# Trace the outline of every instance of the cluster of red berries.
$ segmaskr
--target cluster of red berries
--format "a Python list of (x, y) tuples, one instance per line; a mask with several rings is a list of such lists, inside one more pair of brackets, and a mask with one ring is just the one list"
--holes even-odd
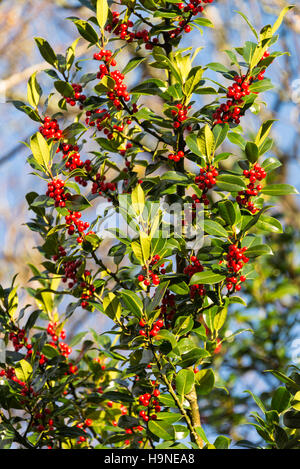
[(116, 184), (111, 182), (105, 182), (106, 178), (107, 177), (98, 173), (95, 177), (95, 181), (93, 183), (92, 188), (91, 190), (92, 194), (97, 194), (100, 196), (108, 197), (108, 201), (111, 201), (111, 199), (117, 188)]
[(77, 284), (77, 271), (80, 266), (82, 262), (80, 259), (76, 259), (78, 260), (64, 262), (63, 265), (64, 272), (64, 276), (62, 280), (65, 284), (68, 280), (69, 282), (68, 287), (71, 288), (73, 287), (76, 282)]
[(184, 159), (184, 153), (183, 151), (179, 151), (175, 154), (169, 154), (168, 157), (169, 160), (173, 160), (175, 162), (179, 162), (183, 157)]
[(200, 198), (195, 194), (192, 195), (193, 200), (194, 204), (201, 203), (205, 205), (209, 205), (209, 200), (206, 194), (216, 183), (216, 179), (219, 173), (215, 167), (211, 165), (208, 165), (204, 168), (200, 168), (200, 175), (195, 177), (195, 182), (198, 186), (201, 191), (202, 189), (202, 195)]
[[(119, 151), (121, 156), (125, 156), (127, 151), (128, 150), (132, 148), (133, 144), (129, 142), (128, 144), (127, 142), (125, 149), (122, 149)], [(127, 162), (124, 164), (128, 167), (131, 165), (129, 164), (131, 163)]]
[(228, 252), (226, 256), (227, 268), (228, 272), (226, 280), (226, 286), (229, 291), (241, 291), (241, 283), (246, 282), (246, 277), (242, 275), (238, 277), (239, 272), (243, 269), (244, 264), (248, 263), (249, 259), (245, 254), (247, 247), (239, 248), (235, 243), (229, 246)]
[(76, 145), (66, 144), (61, 144), (61, 149), (63, 153), (63, 160), (65, 160), (65, 164), (66, 168), (70, 171), (72, 171), (78, 168), (82, 168), (84, 166), (84, 162), (82, 162), (80, 155), (78, 152), (80, 148)]
[[(260, 81), (264, 79), (265, 69), (263, 69), (256, 77), (244, 75), (235, 75), (234, 78), (235, 83), (233, 85), (228, 87), (227, 94), (228, 101), (222, 104), (213, 114), (214, 124), (220, 124), (228, 122), (233, 122), (239, 125), (240, 121), (241, 110), (243, 102), (243, 98), (251, 93), (249, 87), (255, 79)], [(265, 59), (270, 55), (268, 51), (266, 51), (263, 56), (261, 60)]]
[[(82, 430), (86, 433), (87, 433), (87, 428), (91, 427), (93, 424), (93, 420), (88, 418), (84, 420), (86, 421), (76, 424), (76, 427)], [(82, 436), (80, 436), (77, 441), (77, 444), (80, 445), (81, 445), (86, 442), (86, 437)]]
[(54, 262), (55, 262), (62, 257), (65, 257), (66, 256), (66, 252), (63, 246), (59, 246), (58, 249), (58, 254), (53, 255), (52, 258)]
[(110, 66), (116, 66), (116, 60), (112, 58), (112, 52), (110, 51), (101, 50), (98, 54), (94, 54), (94, 59), (103, 61), (104, 63), (99, 66), (99, 71), (97, 74), (97, 78), (101, 80), (103, 77), (110, 74), (109, 70)]
[(21, 386), (21, 395), (25, 397), (36, 397), (37, 395), (32, 386), (27, 386), (27, 384), (23, 381), (17, 378), (16, 374), (15, 373), (15, 369), (12, 367), (8, 367), (5, 371), (4, 369), (0, 371), (0, 377), (4, 377), (12, 381)]
[[(105, 135), (109, 135), (108, 139), (112, 139), (113, 136), (108, 134), (111, 134), (110, 125), (109, 121), (111, 117), (111, 115), (107, 109), (96, 109), (93, 111), (87, 111), (86, 114), (85, 124), (91, 127), (97, 126), (97, 130), (102, 131), (104, 128), (104, 131)], [(91, 119), (91, 115), (96, 117), (95, 119)]]
[(57, 178), (55, 179), (54, 179), (48, 183), (48, 189), (46, 193), (47, 196), (53, 199), (55, 203), (55, 207), (65, 207), (66, 205), (66, 201), (70, 199), (71, 195), (70, 193), (65, 191), (65, 183), (62, 179)]
[(15, 351), (18, 351), (24, 347), (27, 343), (27, 338), (25, 335), (25, 330), (23, 329), (17, 329), (14, 333), (12, 330), (9, 334), (9, 340), (12, 341)]
[(84, 308), (88, 308), (89, 304), (89, 300), (93, 297), (96, 289), (94, 285), (90, 283), (84, 282), (83, 281), (80, 285), (83, 289), (83, 291), (81, 295), (81, 307)]
[(168, 290), (166, 290), (165, 294), (162, 300), (161, 307), (161, 313), (167, 322), (168, 321), (172, 321), (173, 318), (176, 313), (176, 308), (175, 295)]
[(219, 173), (215, 167), (211, 165), (207, 165), (205, 168), (201, 168), (200, 171), (200, 175), (196, 176), (195, 178), (195, 182), (198, 186), (200, 190), (205, 191), (212, 188), (216, 183), (216, 179), (219, 174)]
[(256, 197), (262, 189), (262, 185), (260, 184), (255, 185), (256, 181), (261, 181), (266, 178), (267, 174), (265, 170), (257, 163), (256, 163), (251, 170), (244, 170), (243, 175), (250, 180), (246, 190), (238, 192), (238, 197), (237, 195), (236, 200), (240, 206), (249, 210), (254, 215), (259, 209), (255, 207), (253, 202), (251, 201), (251, 197)]
[[(159, 285), (160, 282), (159, 275), (155, 273), (151, 270), (149, 270), (147, 276), (141, 275), (138, 276), (138, 280), (139, 282), (143, 282), (145, 286), (149, 287), (152, 283), (155, 286)], [(154, 255), (149, 264), (150, 268), (154, 267), (160, 260), (161, 259), (159, 255)], [(165, 274), (166, 272), (164, 268), (164, 263), (160, 265), (160, 268), (162, 268), (160, 272), (161, 274)], [(142, 268), (146, 270), (146, 267), (145, 266)]]
[(44, 408), (46, 409), (40, 412), (36, 412), (33, 417), (33, 419), (32, 426), (40, 433), (46, 431), (53, 431), (54, 429), (54, 421), (52, 417), (51, 416), (52, 411), (48, 408)]
[(139, 416), (146, 422), (147, 422), (151, 419), (152, 420), (156, 420), (157, 418), (157, 412), (158, 414), (161, 410), (161, 406), (159, 404), (158, 398), (160, 394), (160, 393), (159, 389), (155, 388), (156, 389), (153, 389), (152, 393), (146, 393), (140, 396), (139, 397), (139, 404), (142, 406), (147, 408), (147, 411), (143, 410), (139, 410)]
[(81, 104), (86, 100), (86, 96), (82, 94), (82, 86), (79, 84), (74, 83), (71, 85), (74, 91), (74, 96), (72, 97), (65, 97), (66, 103), (67, 103), (72, 106), (72, 107), (76, 105), (76, 102), (80, 102)]
[(14, 348), (17, 352), (23, 348), (24, 346), (27, 350), (27, 353), (25, 358), (29, 358), (32, 354), (32, 344), (28, 342), (28, 339), (25, 334), (25, 330), (23, 329), (19, 329), (15, 326), (15, 330), (10, 332), (9, 335), (9, 339), (12, 343)]
[[(116, 66), (116, 61), (113, 57), (113, 54), (111, 50), (103, 50), (103, 49), (96, 53), (93, 56), (95, 60), (102, 61), (108, 65), (115, 66)], [(101, 69), (100, 70), (101, 72)]]
[(114, 80), (115, 84), (112, 90), (107, 93), (108, 98), (112, 101), (113, 105), (119, 110), (122, 109), (122, 104), (120, 98), (124, 99), (126, 102), (130, 100), (130, 97), (127, 91), (127, 86), (123, 83), (124, 75), (118, 70), (111, 72), (110, 73), (109, 66), (116, 66), (116, 61), (112, 57), (112, 52), (110, 51), (101, 50), (99, 53), (94, 55), (94, 59), (104, 61), (104, 64), (99, 65), (99, 71), (97, 75), (97, 79), (101, 79), (105, 76), (110, 76)]
[(110, 33), (112, 32), (118, 36), (123, 40), (125, 40), (129, 43), (133, 42), (133, 40), (142, 40), (146, 45), (146, 49), (151, 50), (153, 49), (154, 45), (158, 44), (158, 38), (153, 38), (150, 40), (149, 32), (145, 29), (135, 32), (130, 30), (134, 25), (131, 20), (123, 21), (119, 19), (120, 14), (117, 12), (113, 12), (112, 15), (113, 15), (112, 20), (105, 28), (106, 31)]
[(40, 133), (47, 139), (60, 140), (62, 137), (62, 132), (59, 128), (59, 125), (56, 119), (50, 120), (52, 119), (48, 116), (47, 115), (44, 119), (43, 124), (39, 129)]
[(82, 215), (81, 212), (74, 212), (70, 210), (69, 209), (69, 214), (65, 218), (66, 223), (68, 227), (68, 233), (69, 235), (73, 235), (77, 229), (79, 236), (77, 237), (77, 241), (80, 245), (83, 241), (82, 237), (84, 233), (84, 231), (88, 229), (90, 225), (88, 222), (84, 222), (80, 219)]
[(142, 327), (142, 329), (138, 333), (144, 337), (153, 337), (157, 336), (161, 329), (162, 328), (164, 327), (164, 322), (162, 319), (158, 319), (153, 325), (151, 329), (152, 330), (147, 330), (143, 329), (147, 326), (147, 324), (142, 318), (139, 322), (140, 327)]
[(101, 368), (102, 371), (105, 371), (106, 367), (103, 363), (103, 358), (97, 357), (92, 360), (97, 363), (98, 363), (98, 364)]
[[(191, 110), (191, 105), (187, 106), (180, 103), (179, 103), (175, 105), (177, 109), (172, 109), (171, 112), (174, 121), (173, 126), (176, 129), (178, 129), (184, 121), (188, 119), (188, 112), (190, 108)], [(187, 129), (190, 130), (190, 128)]]
[(118, 111), (122, 109), (122, 104), (120, 100), (120, 98), (124, 99), (125, 103), (126, 102), (130, 101), (130, 96), (128, 92), (125, 90), (127, 90), (127, 86), (123, 83), (123, 81), (125, 77), (124, 76), (120, 71), (116, 70), (116, 71), (110, 73), (111, 78), (114, 80), (115, 84), (113, 90), (108, 92), (107, 95), (110, 100)]
[(178, 37), (184, 30), (187, 34), (191, 31), (191, 27), (188, 24), (192, 17), (197, 15), (198, 13), (202, 13), (204, 9), (202, 3), (206, 4), (214, 2), (211, 0), (190, 0), (188, 4), (180, 3), (175, 4), (179, 9), (185, 13), (189, 13), (189, 17), (186, 19), (182, 16), (176, 29), (170, 31), (169, 33), (171, 39)]
[(64, 374), (70, 374), (68, 375), (75, 374), (76, 374), (78, 370), (78, 367), (72, 363), (70, 363), (68, 364), (69, 368), (67, 373)]
[(121, 35), (122, 31), (125, 31), (124, 35), (123, 33), (121, 39), (125, 39), (127, 32), (128, 27), (132, 27), (134, 23), (127, 21), (123, 26), (123, 22), (119, 24), (119, 19), (120, 13), (116, 11), (112, 11), (112, 21), (105, 26), (105, 31), (109, 32), (110, 34), (113, 30), (113, 32), (118, 35)]
[(66, 336), (65, 330), (62, 329), (59, 333), (58, 330), (59, 324), (56, 322), (49, 322), (47, 329), (47, 334), (51, 337), (51, 341), (49, 343), (52, 347), (60, 349), (59, 350), (61, 355), (65, 357), (66, 359), (71, 354), (72, 350), (68, 345), (63, 342), (60, 342), (59, 339), (65, 340)]
[[(204, 269), (202, 265), (196, 256), (191, 256), (190, 260), (191, 264), (190, 264), (184, 268), (184, 274), (188, 275), (190, 279), (194, 274), (198, 272), (202, 272)], [(206, 291), (203, 285), (199, 284), (195, 284), (197, 285), (192, 285), (190, 288), (190, 295), (192, 299), (195, 298), (196, 295), (203, 296), (205, 295)]]
[[(264, 76), (266, 69), (263, 69), (257, 76), (256, 78), (260, 81), (262, 81), (264, 78)], [(263, 56), (260, 61), (261, 63), (265, 58), (269, 57), (270, 53), (268, 51), (264, 51), (266, 52), (263, 55)]]
[(254, 79), (250, 79), (245, 75), (241, 76), (237, 75), (234, 78), (235, 83), (231, 86), (228, 87), (227, 96), (228, 99), (226, 103), (221, 104), (219, 108), (213, 113), (214, 124), (220, 124), (228, 122), (240, 123), (240, 115), (244, 97), (250, 94), (249, 86)]

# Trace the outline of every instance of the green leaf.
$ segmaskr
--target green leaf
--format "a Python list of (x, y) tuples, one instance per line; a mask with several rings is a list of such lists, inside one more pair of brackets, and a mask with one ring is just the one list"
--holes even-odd
[(42, 352), (46, 357), (50, 359), (60, 355), (58, 350), (49, 344), (45, 344), (43, 347)]
[(133, 191), (131, 197), (133, 208), (135, 212), (139, 215), (143, 212), (145, 204), (145, 195), (143, 190), (140, 184), (138, 184)]
[(285, 15), (287, 14), (289, 10), (293, 9), (296, 6), (292, 5), (290, 5), (284, 8), (283, 9), (280, 14), (273, 26), (272, 29), (272, 35), (276, 34), (275, 33), (279, 28), (280, 27)]
[(300, 385), (297, 384), (294, 380), (287, 376), (283, 373), (279, 371), (273, 370), (266, 370), (266, 371), (271, 373), (278, 379), (282, 382), (286, 384), (290, 387), (297, 390), (300, 390)]
[(218, 436), (215, 441), (214, 444), (215, 448), (218, 449), (224, 450), (225, 449), (229, 449), (230, 444), (231, 442), (230, 438), (223, 436)]
[(259, 151), (258, 147), (255, 143), (251, 142), (247, 142), (245, 148), (245, 153), (247, 158), (250, 163), (255, 163), (258, 159), (259, 155)]
[(283, 233), (283, 228), (280, 222), (275, 218), (269, 216), (263, 215), (262, 215), (255, 225), (257, 229), (267, 232)]
[(195, 376), (193, 370), (183, 369), (179, 371), (179, 372), (176, 376), (176, 390), (180, 397), (182, 402), (184, 400), (184, 396), (191, 392), (192, 389), (194, 384)]
[(282, 165), (280, 161), (277, 159), (273, 157), (270, 157), (265, 160), (264, 160), (262, 164), (261, 163), (262, 168), (264, 168), (266, 172), (270, 172), (276, 169)]
[(273, 123), (277, 120), (273, 119), (267, 121), (262, 124), (257, 135), (255, 139), (255, 142), (258, 147), (262, 145), (268, 136), (271, 130)]
[(212, 369), (202, 369), (204, 370), (200, 370), (196, 373), (195, 374), (195, 378), (197, 386), (197, 395), (205, 395), (210, 393), (214, 386), (215, 380), (214, 374)]
[(57, 91), (64, 97), (73, 97), (74, 95), (74, 90), (70, 84), (66, 82), (61, 80), (58, 80), (54, 82), (54, 85)]
[(114, 320), (118, 321), (120, 319), (121, 315), (121, 306), (118, 298), (111, 292), (109, 292), (105, 298), (103, 300), (103, 306), (105, 314), (111, 319)]
[(40, 52), (45, 61), (54, 66), (57, 66), (57, 57), (49, 43), (44, 39), (36, 36), (35, 40)]
[(189, 294), (189, 289), (188, 285), (184, 282), (180, 282), (180, 283), (170, 285), (168, 289), (178, 295), (185, 295)]
[(72, 195), (66, 202), (66, 207), (71, 210), (76, 211), (82, 211), (91, 206), (90, 202), (83, 196), (78, 194), (74, 194), (76, 195)]
[(146, 57), (134, 57), (129, 61), (122, 71), (123, 76), (124, 75), (133, 70), (141, 63), (146, 60)]
[(264, 80), (255, 82), (253, 84), (249, 86), (249, 90), (252, 92), (259, 93), (266, 91), (267, 91), (274, 88), (274, 86), (271, 81), (271, 80), (265, 78)]
[(228, 236), (228, 234), (225, 228), (220, 224), (214, 221), (210, 220), (204, 220), (204, 232), (214, 236), (223, 237), (227, 238)]
[(225, 124), (219, 124), (213, 127), (213, 133), (215, 141), (215, 149), (219, 147), (222, 144), (226, 137), (229, 129), (229, 125), (227, 123)]
[(293, 186), (288, 184), (270, 184), (263, 188), (261, 192), (262, 193), (266, 195), (276, 196), (298, 194), (298, 193), (297, 189)]
[(286, 427), (293, 429), (300, 429), (300, 413), (299, 411), (291, 410), (292, 411), (288, 411), (284, 414), (283, 419), (284, 425), (286, 425)]
[(250, 22), (246, 15), (240, 11), (237, 11), (238, 14), (243, 17), (246, 22), (255, 36), (258, 41), (259, 37), (254, 27)]
[[(300, 411), (300, 391), (298, 391), (294, 396), (291, 402), (291, 406), (296, 410)], [(288, 405), (285, 401), (286, 404), (285, 408), (282, 410), (285, 410), (288, 406)], [(285, 388), (281, 388), (283, 389), (287, 392), (288, 392)], [(290, 399), (290, 394), (289, 396), (289, 401)]]
[(190, 71), (187, 78), (186, 82), (184, 84), (184, 90), (185, 94), (187, 97), (191, 96), (194, 91), (197, 87), (198, 86), (203, 74), (204, 70), (203, 68), (199, 66), (197, 67), (193, 67)]
[(237, 145), (243, 150), (245, 149), (246, 143), (245, 139), (238, 133), (236, 132), (230, 132), (229, 134), (228, 132), (228, 137), (229, 141), (235, 145)]
[(195, 348), (190, 351), (186, 353), (185, 353), (181, 356), (181, 360), (176, 364), (182, 368), (186, 368), (193, 365), (197, 362), (209, 356), (209, 352), (203, 349), (197, 348)]
[(108, 18), (108, 13), (109, 11), (108, 4), (107, 0), (97, 0), (96, 6), (96, 10), (97, 20), (100, 27), (103, 30)]
[(35, 108), (37, 108), (42, 92), (41, 88), (36, 79), (36, 72), (29, 78), (27, 86), (27, 93), (28, 101), (31, 106)]
[(204, 155), (201, 149), (199, 144), (199, 140), (195, 134), (193, 133), (189, 133), (191, 134), (188, 134), (185, 140), (186, 142), (186, 144), (191, 151), (191, 152), (200, 157), (203, 158), (203, 163), (204, 161)]
[(214, 150), (215, 140), (214, 141), (214, 136), (209, 126), (205, 125), (201, 130), (198, 136), (197, 140), (198, 146), (203, 155), (206, 155), (207, 159), (209, 160)]
[(222, 73), (228, 73), (229, 71), (227, 67), (220, 63), (214, 62), (207, 64), (206, 67), (214, 71)]
[(75, 24), (80, 35), (86, 40), (92, 44), (97, 44), (98, 40), (99, 40), (98, 35), (94, 28), (93, 28), (89, 22), (79, 19), (75, 17), (70, 17), (67, 19), (69, 19)]
[(228, 225), (232, 226), (235, 224), (236, 220), (236, 212), (232, 201), (228, 200), (223, 201), (219, 202), (218, 207), (219, 212), (222, 218)]
[(177, 341), (175, 336), (169, 331), (165, 329), (163, 329), (155, 336), (155, 340), (165, 340), (169, 342), (171, 344), (172, 348), (175, 348), (177, 345)]
[(254, 245), (247, 249), (246, 253), (245, 254), (247, 257), (252, 258), (264, 255), (272, 255), (273, 253), (271, 248), (267, 245)]
[(250, 394), (254, 400), (257, 405), (264, 414), (265, 414), (266, 410), (264, 405), (262, 401), (255, 395), (250, 391), (248, 391), (250, 390), (244, 391)]
[(271, 408), (272, 410), (276, 410), (279, 414), (281, 413), (288, 408), (290, 400), (290, 394), (285, 387), (279, 387), (275, 392), (272, 398), (271, 404)]
[(168, 422), (159, 420), (150, 420), (149, 424), (148, 422), (148, 427), (151, 432), (155, 435), (164, 440), (172, 440), (175, 438), (175, 434), (174, 429)]
[(222, 310), (215, 315), (213, 325), (214, 323), (214, 327), (213, 330), (215, 331), (219, 331), (223, 326), (226, 320), (227, 314), (227, 308), (223, 308)]
[[(81, 38), (77, 38), (67, 50), (66, 59), (67, 70), (70, 70), (74, 62), (75, 57), (75, 53), (76, 47), (80, 39)], [(82, 77), (81, 79), (81, 84), (82, 82)]]
[(121, 296), (128, 309), (138, 318), (141, 318), (143, 313), (143, 304), (141, 299), (133, 292), (129, 290), (124, 289), (121, 293)]
[(227, 174), (222, 174), (224, 175), (220, 175), (216, 178), (218, 187), (222, 190), (230, 192), (238, 192), (245, 189), (246, 187), (245, 183), (241, 177), (233, 175)]
[(180, 336), (186, 334), (193, 328), (194, 322), (192, 318), (188, 316), (181, 316), (176, 319), (175, 326), (173, 330), (174, 334), (178, 336)]
[(173, 181), (177, 181), (178, 182), (183, 181), (187, 182), (188, 180), (188, 179), (187, 175), (184, 174), (179, 172), (173, 171), (168, 171), (162, 175), (160, 179), (163, 180)]
[(50, 149), (47, 142), (41, 133), (38, 132), (32, 136), (30, 140), (30, 147), (34, 158), (37, 163), (44, 168), (47, 169), (50, 161)]
[(137, 259), (141, 265), (144, 265), (144, 261), (142, 249), (140, 243), (136, 241), (134, 241), (131, 243), (131, 247), (134, 254)]
[(175, 423), (179, 421), (183, 418), (181, 414), (177, 413), (164, 412), (160, 412), (158, 415), (158, 420), (168, 421), (166, 422), (170, 424), (172, 423)]
[(201, 284), (206, 284), (210, 285), (222, 282), (226, 277), (225, 275), (222, 275), (214, 272), (210, 270), (204, 270), (206, 271), (196, 273), (193, 275), (190, 281), (190, 285)]
[(144, 265), (146, 265), (147, 262), (150, 257), (151, 240), (149, 235), (141, 231), (140, 234), (140, 241), (142, 252)]
[(18, 379), (19, 379), (22, 381), (27, 382), (30, 377), (31, 377), (32, 373), (32, 367), (30, 363), (24, 359), (19, 362), (18, 363), (15, 369), (15, 373)]

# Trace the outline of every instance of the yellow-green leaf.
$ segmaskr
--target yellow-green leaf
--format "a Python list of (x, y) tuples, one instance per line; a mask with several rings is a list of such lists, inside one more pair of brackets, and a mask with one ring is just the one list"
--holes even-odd
[(111, 319), (118, 321), (120, 319), (121, 315), (121, 305), (119, 299), (111, 292), (109, 292), (107, 296), (103, 299), (103, 306), (105, 314)]
[(41, 133), (38, 132), (32, 136), (30, 142), (30, 146), (33, 156), (37, 163), (45, 168), (47, 168), (49, 164), (50, 160), (50, 149), (48, 144), (44, 137), (43, 137)]
[(109, 8), (108, 10), (108, 4), (107, 0), (97, 0), (96, 10), (97, 18), (98, 23), (101, 29), (103, 30), (106, 23), (107, 21)]
[(133, 208), (138, 215), (140, 215), (143, 211), (145, 204), (145, 195), (143, 190), (140, 184), (139, 183), (133, 191), (131, 196)]
[(28, 101), (31, 106), (35, 108), (37, 108), (42, 93), (41, 88), (38, 83), (36, 79), (36, 72), (29, 78), (27, 86), (27, 93)]
[(19, 379), (22, 381), (27, 382), (32, 373), (32, 367), (29, 362), (28, 362), (24, 359), (19, 362), (17, 367), (15, 369), (15, 373), (18, 379)]

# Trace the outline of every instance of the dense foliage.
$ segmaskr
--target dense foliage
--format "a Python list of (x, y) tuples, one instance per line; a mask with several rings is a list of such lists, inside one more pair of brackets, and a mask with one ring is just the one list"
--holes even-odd
[[(28, 103), (13, 102), (37, 124), (37, 131), (30, 140), (28, 161), (35, 175), (44, 180), (44, 194), (31, 192), (25, 196), (33, 216), (27, 226), (40, 235), (39, 251), (45, 259), (41, 269), (32, 264), (33, 284), (28, 290), (36, 305), (18, 309), (18, 289), (13, 281), (12, 288), (1, 291), (2, 304), (0, 322), (7, 349), (0, 360), (1, 444), (7, 449), (14, 443), (26, 448), (228, 448), (231, 440), (222, 434), (210, 443), (202, 427), (201, 416), (220, 401), (234, 405), (221, 371), (226, 349), (234, 348), (237, 335), (248, 334), (250, 347), (255, 345), (253, 327), (238, 328), (232, 333), (227, 327), (229, 318), (241, 307), (247, 308), (246, 297), (239, 293), (258, 277), (259, 257), (274, 254), (267, 240), (274, 233), (284, 233), (280, 221), (268, 213), (272, 208), (273, 198), (297, 193), (291, 185), (272, 183), (272, 174), (280, 165), (279, 159), (267, 155), (273, 144), (270, 134), (274, 120), (266, 120), (251, 137), (244, 134), (242, 124), (248, 113), (258, 113), (263, 104), (261, 94), (272, 88), (271, 79), (264, 76), (273, 61), (284, 53), (270, 50), (278, 39), (277, 32), (290, 6), (284, 9), (273, 26), (267, 25), (258, 34), (246, 17), (240, 14), (257, 41), (225, 51), (231, 62), (230, 69), (220, 63), (193, 66), (193, 61), (201, 58), (201, 50), (180, 49), (180, 40), (193, 29), (214, 27), (204, 15), (206, 5), (214, 0), (196, 0), (186, 3), (145, 0), (139, 2), (126, 0), (108, 6), (106, 0), (82, 2), (92, 10), (90, 19), (69, 18), (89, 46), (89, 58), (95, 71), (84, 73), (85, 61), (76, 59), (76, 40), (67, 50), (65, 56), (56, 54), (46, 39), (35, 38), (41, 55), (51, 67), (44, 72), (53, 83), (54, 90), (41, 106), (42, 90), (34, 73), (28, 83)], [(295, 369), (289, 378), (278, 369), (270, 372), (287, 386), (275, 390), (270, 406), (253, 396), (264, 416), (254, 412), (256, 430), (267, 448), (298, 447), (300, 372)], [(68, 343), (64, 327), (73, 314), (80, 315), (85, 310), (96, 318), (104, 314), (111, 320), (111, 329), (100, 335), (93, 330), (75, 335)], [(144, 65), (157, 69), (160, 78), (144, 77), (131, 90), (126, 87), (126, 74)], [(135, 55), (120, 72), (118, 63), (126, 46)], [(143, 96), (155, 96), (160, 104), (160, 113), (143, 104)], [(234, 154), (221, 150), (226, 139), (238, 147)], [(47, 105), (57, 97), (58, 113), (49, 116)], [(206, 104), (199, 108), (195, 96), (205, 96)], [(120, 49), (112, 49), (116, 39), (123, 41)], [(252, 447), (250, 442), (240, 441), (242, 447)], [(205, 75), (215, 71), (216, 80)]]

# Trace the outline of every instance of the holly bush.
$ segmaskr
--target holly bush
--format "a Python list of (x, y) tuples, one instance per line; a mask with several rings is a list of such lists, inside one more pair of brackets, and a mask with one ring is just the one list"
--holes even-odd
[[(241, 128), (247, 113), (260, 113), (263, 92), (272, 88), (272, 81), (264, 76), (274, 60), (285, 52), (272, 51), (280, 24), (292, 6), (284, 8), (275, 23), (257, 32), (243, 13), (239, 14), (255, 39), (225, 52), (230, 68), (221, 63), (193, 64), (201, 61), (202, 48), (179, 48), (183, 37), (194, 29), (203, 34), (214, 25), (205, 15), (205, 9), (213, 0), (193, 0), (189, 3), (159, 0), (123, 0), (116, 2), (86, 0), (81, 2), (91, 11), (89, 20), (69, 17), (80, 36), (63, 54), (57, 54), (46, 39), (35, 38), (40, 54), (50, 67), (42, 72), (52, 87), (45, 99), (35, 72), (28, 82), (28, 103), (13, 102), (16, 107), (34, 121), (37, 129), (27, 145), (30, 152), (28, 162), (43, 188), (43, 193), (31, 192), (25, 196), (32, 216), (27, 227), (39, 235), (38, 249), (43, 257), (42, 266), (30, 265), (33, 276), (27, 291), (32, 298), (32, 304), (18, 307), (18, 290), (15, 277), (10, 288), (1, 289), (0, 323), (4, 347), (0, 359), (1, 447), (72, 449), (90, 448), (177, 449), (228, 448), (231, 442), (228, 436), (220, 435), (210, 442), (202, 426), (201, 409), (205, 403), (213, 408), (216, 389), (230, 402), (226, 382), (221, 378), (222, 358), (240, 334), (256, 332), (249, 328), (230, 330), (226, 327), (237, 307), (248, 308), (241, 293), (247, 282), (256, 281), (258, 258), (274, 254), (266, 241), (270, 234), (284, 232), (279, 219), (270, 215), (276, 197), (298, 193), (292, 185), (272, 183), (272, 174), (282, 163), (270, 154), (273, 143), (270, 134), (274, 119), (264, 121), (251, 136)], [(286, 448), (299, 447), (299, 369), (290, 376), (270, 370), (284, 385), (275, 391), (270, 405), (253, 395), (264, 417), (254, 411), (254, 426), (263, 442), (256, 447)], [(106, 317), (107, 330), (99, 335), (93, 328), (66, 338), (66, 329), (74, 316), (92, 317), (94, 324)], [(76, 45), (83, 38), (87, 45), (87, 59), (76, 57)], [(128, 90), (125, 75), (135, 70), (136, 84)], [(222, 150), (227, 141), (236, 147), (234, 153)], [(239, 441), (241, 447), (254, 447), (250, 441)], [(127, 53), (131, 59), (118, 70)]]

